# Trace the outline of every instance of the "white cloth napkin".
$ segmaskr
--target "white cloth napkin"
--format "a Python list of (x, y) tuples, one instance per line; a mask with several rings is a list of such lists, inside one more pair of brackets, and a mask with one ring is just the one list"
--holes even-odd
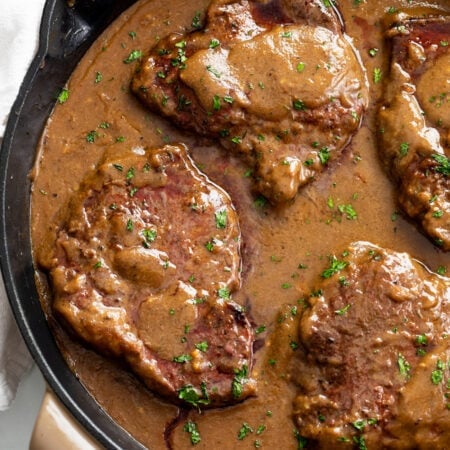
[[(0, 0), (0, 53), (2, 60), (0, 64), (0, 142), (3, 135), (8, 115), (29, 65), (37, 49), (39, 27), (45, 0)], [(13, 400), (15, 396), (19, 382), (32, 365), (32, 360), (24, 343), (12, 315), (5, 291), (3, 281), (0, 274), (0, 411), (7, 409)]]

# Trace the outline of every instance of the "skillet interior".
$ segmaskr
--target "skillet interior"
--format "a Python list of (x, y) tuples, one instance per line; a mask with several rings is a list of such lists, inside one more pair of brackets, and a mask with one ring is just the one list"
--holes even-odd
[(17, 322), (28, 347), (50, 387), (81, 424), (105, 447), (113, 449), (139, 449), (143, 447), (106, 415), (68, 368), (55, 342), (41, 308), (35, 284), (30, 241), (30, 192), (31, 182), (29, 174), (34, 162), (36, 148), (46, 121), (54, 106), (58, 92), (63, 87), (75, 66), (98, 35), (126, 8), (135, 0), (77, 0), (72, 8), (64, 0), (48, 0), (45, 5), (40, 33), (38, 51), (28, 71), (12, 109), (4, 136), (0, 158), (1, 226), (0, 262), (7, 294)]

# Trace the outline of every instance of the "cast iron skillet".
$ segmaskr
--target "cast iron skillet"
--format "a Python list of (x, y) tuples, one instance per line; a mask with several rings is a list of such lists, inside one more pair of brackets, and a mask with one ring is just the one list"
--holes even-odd
[(57, 347), (40, 306), (39, 299), (35, 284), (30, 241), (30, 180), (28, 176), (34, 162), (36, 148), (46, 121), (54, 106), (58, 92), (65, 84), (74, 67), (97, 36), (126, 8), (136, 0), (74, 0), (74, 6), (69, 7), (66, 0), (46, 0), (41, 27), (39, 50), (25, 78), (9, 118), (0, 155), (1, 234), (0, 249), (0, 262), (6, 289), (16, 320), (28, 347), (47, 382), (62, 402), (91, 435), (107, 448), (116, 449), (143, 449), (143, 447), (113, 421), (97, 404), (68, 368)]

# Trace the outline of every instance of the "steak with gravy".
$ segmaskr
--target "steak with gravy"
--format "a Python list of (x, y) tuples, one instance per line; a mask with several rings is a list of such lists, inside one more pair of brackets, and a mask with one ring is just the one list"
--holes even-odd
[(426, 235), (439, 247), (446, 251), (450, 250), (450, 161), (448, 157), (450, 149), (450, 53), (448, 42), (450, 31), (450, 16), (437, 18), (409, 19), (395, 24), (387, 33), (391, 41), (392, 53), (390, 71), (390, 76), (386, 83), (383, 104), (379, 113), (379, 125), (380, 131), (379, 150), (382, 161), (387, 171), (398, 187), (397, 192), (398, 203), (402, 211), (410, 218), (417, 222)]
[(310, 442), (307, 448), (322, 449), (348, 448), (353, 444), (356, 448), (411, 449), (446, 449), (450, 440), (450, 416), (448, 411), (450, 390), (450, 347), (448, 339), (450, 330), (450, 283), (448, 279), (430, 272), (407, 254), (384, 249), (366, 242), (355, 242), (342, 255), (330, 257), (330, 265), (321, 273), (321, 280), (309, 297), (299, 325), (299, 352), (293, 377), (300, 390), (294, 402), (294, 418), (300, 434)]
[(268, 2), (216, 0), (209, 5), (202, 29), (182, 35), (172, 34), (158, 42), (145, 58), (132, 81), (132, 90), (150, 109), (168, 118), (182, 128), (218, 140), (227, 151), (241, 156), (252, 169), (257, 190), (274, 203), (292, 200), (300, 187), (309, 183), (333, 161), (337, 160), (358, 127), (367, 102), (365, 73), (348, 38), (342, 33), (339, 18), (333, 6), (327, 6), (320, 0), (296, 0), (292, 2), (273, 0)]
[(232, 293), (240, 286), (240, 232), (237, 215), (228, 195), (197, 169), (187, 154), (185, 147), (180, 145), (153, 150), (138, 148), (119, 159), (103, 162), (94, 173), (88, 175), (70, 202), (62, 225), (57, 233), (55, 254), (47, 262), (54, 294), (53, 309), (74, 334), (103, 354), (125, 360), (130, 367), (151, 389), (173, 401), (198, 407), (220, 406), (240, 401), (254, 393), (254, 383), (251, 379), (253, 331), (242, 306), (232, 302)]

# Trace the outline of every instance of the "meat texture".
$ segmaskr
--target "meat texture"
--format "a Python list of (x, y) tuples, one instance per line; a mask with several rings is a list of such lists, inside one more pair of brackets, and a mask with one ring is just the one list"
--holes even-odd
[(322, 272), (320, 282), (308, 299), (308, 305), (300, 319), (299, 334), (300, 341), (298, 362), (292, 377), (300, 387), (294, 406), (294, 417), (300, 435), (310, 443), (306, 448), (323, 449), (357, 448), (362, 449), (447, 449), (450, 441), (450, 368), (449, 318), (450, 283), (448, 279), (432, 273), (408, 255), (380, 248), (367, 242), (355, 242), (345, 251), (342, 257), (331, 257), (329, 267)]
[(383, 104), (379, 112), (379, 127), (380, 131), (379, 150), (382, 161), (387, 171), (398, 187), (396, 192), (400, 208), (409, 218), (413, 219), (430, 239), (443, 250), (450, 251), (450, 161), (448, 157), (450, 150), (450, 52), (448, 44), (450, 37), (450, 16), (425, 19), (410, 19), (396, 24), (388, 33), (391, 43), (392, 54), (389, 78), (386, 83)]
[(349, 40), (342, 32), (337, 14), (333, 7), (320, 0), (269, 1), (227, 0), (214, 0), (207, 11), (203, 29), (183, 35), (173, 34), (163, 39), (149, 52), (132, 80), (132, 90), (151, 109), (170, 119), (179, 126), (204, 136), (219, 140), (227, 151), (240, 155), (252, 169), (257, 190), (276, 203), (294, 199), (299, 187), (311, 182), (328, 164), (337, 159), (359, 125), (367, 100), (365, 74)]
[(242, 308), (230, 298), (240, 284), (240, 232), (237, 215), (228, 195), (196, 169), (183, 146), (166, 146), (156, 150), (139, 149), (119, 160), (106, 161), (85, 181), (70, 203), (63, 226), (58, 232), (55, 255), (48, 267), (54, 292), (53, 310), (76, 335), (105, 355), (123, 359), (150, 388), (173, 401), (198, 406), (218, 406), (240, 401), (253, 394), (256, 386), (250, 376), (252, 361), (253, 330)]

